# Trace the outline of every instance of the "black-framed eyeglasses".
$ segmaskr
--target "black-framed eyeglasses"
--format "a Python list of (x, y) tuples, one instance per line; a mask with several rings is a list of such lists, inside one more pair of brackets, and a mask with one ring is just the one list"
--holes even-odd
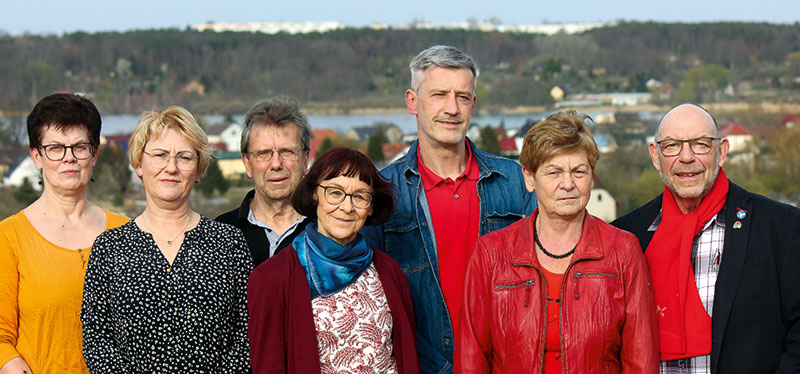
[(655, 142), (659, 147), (662, 154), (667, 157), (676, 156), (682, 152), (683, 144), (688, 142), (692, 152), (696, 155), (701, 155), (709, 153), (713, 148), (713, 141), (722, 139), (719, 137), (698, 137), (684, 140), (670, 139), (665, 139)]
[(329, 204), (338, 205), (344, 201), (346, 197), (350, 196), (352, 205), (356, 208), (365, 209), (371, 205), (373, 201), (373, 194), (365, 191), (358, 191), (351, 193), (346, 193), (341, 187), (331, 186), (317, 185), (324, 189), (324, 198)]
[(174, 158), (177, 168), (184, 171), (190, 171), (196, 166), (198, 157), (193, 153), (189, 151), (182, 151), (173, 156), (164, 150), (157, 149), (152, 151), (143, 151), (143, 153), (148, 155), (151, 158), (153, 166), (158, 169), (166, 167), (169, 161)]
[(66, 155), (67, 149), (71, 149), (72, 155), (79, 160), (83, 160), (92, 156), (95, 147), (90, 143), (83, 142), (71, 145), (54, 144), (42, 145), (40, 146), (44, 151), (46, 158), (52, 161), (61, 161)]
[(278, 150), (266, 149), (259, 150), (247, 153), (256, 161), (263, 162), (270, 161), (272, 158), (274, 153), (277, 153), (280, 159), (286, 161), (299, 159), (302, 150), (296, 149), (283, 148)]

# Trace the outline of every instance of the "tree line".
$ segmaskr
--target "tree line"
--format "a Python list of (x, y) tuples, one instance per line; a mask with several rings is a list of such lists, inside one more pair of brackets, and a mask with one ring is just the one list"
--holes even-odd
[[(391, 30), (351, 29), (302, 35), (199, 31), (172, 29), (45, 35), (0, 36), (0, 81), (5, 83), (0, 95), (0, 110), (25, 112), (42, 96), (61, 89), (91, 94), (103, 113), (138, 113), (149, 106), (177, 103), (201, 113), (242, 113), (260, 97), (281, 93), (296, 96), (307, 108), (319, 110), (398, 107), (398, 97), (409, 85), (408, 61), (419, 51), (433, 44), (451, 44), (473, 55), (482, 69), (478, 88), (480, 106), (492, 111), (510, 107), (553, 104), (549, 91), (556, 84), (569, 93), (607, 91), (644, 91), (647, 80), (656, 79), (677, 87), (688, 77), (696, 81), (706, 65), (719, 66), (732, 82), (749, 82), (773, 92), (789, 91), (794, 94), (774, 96), (795, 101), (800, 71), (800, 26), (759, 23), (712, 23), (694, 24), (639, 22), (623, 22), (577, 34), (544, 35), (454, 30)], [(688, 85), (687, 92), (697, 88)]]

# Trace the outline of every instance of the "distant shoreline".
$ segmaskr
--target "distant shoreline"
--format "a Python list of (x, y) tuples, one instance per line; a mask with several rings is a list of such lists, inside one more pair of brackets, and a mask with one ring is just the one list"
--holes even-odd
[[(702, 106), (712, 112), (726, 112), (750, 110), (757, 108), (767, 113), (800, 113), (800, 103), (780, 103), (764, 102), (758, 103), (736, 102), (722, 102), (718, 103), (701, 103)], [(403, 114), (408, 113), (407, 108), (403, 107), (377, 108), (331, 109), (311, 108), (302, 109), (306, 115), (370, 115), (393, 114)], [(578, 111), (609, 112), (666, 112), (671, 106), (666, 105), (643, 104), (628, 106), (588, 106), (570, 107)], [(530, 114), (546, 112), (556, 109), (550, 107), (542, 106), (524, 106), (501, 108), (497, 111), (481, 108), (479, 104), (475, 115), (493, 115), (497, 114), (506, 115)], [(16, 112), (0, 110), (0, 117), (26, 116), (28, 112)], [(138, 115), (138, 113), (106, 113), (103, 115)], [(213, 115), (221, 113), (199, 113), (203, 115)], [(568, 107), (559, 108), (560, 110), (567, 109)]]

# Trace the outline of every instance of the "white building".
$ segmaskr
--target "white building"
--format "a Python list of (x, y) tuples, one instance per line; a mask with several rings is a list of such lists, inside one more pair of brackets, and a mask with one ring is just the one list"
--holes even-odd
[(607, 222), (610, 222), (617, 218), (616, 202), (613, 196), (605, 189), (595, 183), (595, 187), (591, 192), (591, 196), (587, 205), (587, 209), (589, 213)]
[(301, 34), (318, 32), (322, 33), (346, 28), (347, 26), (341, 22), (331, 21), (310, 21), (308, 22), (253, 22), (240, 24), (232, 23), (214, 23), (194, 25), (191, 28), (197, 31), (208, 31), (223, 32), (227, 31), (244, 32), (257, 32), (269, 34), (276, 34), (281, 32), (285, 32), (291, 34)]
[(753, 136), (751, 132), (739, 124), (737, 123), (728, 123), (730, 124), (721, 125), (720, 130), (723, 137), (728, 139), (730, 147), (728, 151), (734, 153), (748, 150), (749, 145), (753, 144)]
[(9, 175), (2, 180), (2, 186), (7, 187), (17, 187), (21, 185), (26, 177), (33, 187), (38, 190), (41, 190), (41, 186), (39, 186), (38, 182), (40, 178), (39, 170), (36, 167), (30, 156), (27, 156), (19, 162), (16, 166), (12, 166)]
[(240, 125), (233, 123), (221, 123), (209, 128), (207, 132), (209, 144), (223, 144), (225, 149), (224, 150), (228, 152), (240, 152), (241, 136), (242, 128)]

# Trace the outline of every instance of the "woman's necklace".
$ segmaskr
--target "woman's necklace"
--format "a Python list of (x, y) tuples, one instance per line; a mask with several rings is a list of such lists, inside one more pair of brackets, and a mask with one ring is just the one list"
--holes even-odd
[(534, 236), (535, 242), (546, 256), (556, 259), (562, 259), (567, 257), (573, 254), (577, 247), (578, 243), (576, 243), (574, 247), (569, 251), (563, 254), (559, 255), (554, 254), (546, 250), (540, 241), (538, 233), (536, 227), (536, 223), (538, 219), (538, 211), (534, 221)]
[[(183, 234), (185, 234), (185, 230), (188, 226), (192, 219), (191, 215), (190, 214), (189, 218), (183, 227), (178, 233), (177, 235), (170, 240), (166, 240), (168, 246), (172, 246), (172, 243), (179, 237)], [(151, 232), (154, 237), (156, 237), (161, 240), (165, 240), (163, 238), (158, 235), (157, 235), (150, 222), (149, 217), (147, 220), (147, 225)]]

